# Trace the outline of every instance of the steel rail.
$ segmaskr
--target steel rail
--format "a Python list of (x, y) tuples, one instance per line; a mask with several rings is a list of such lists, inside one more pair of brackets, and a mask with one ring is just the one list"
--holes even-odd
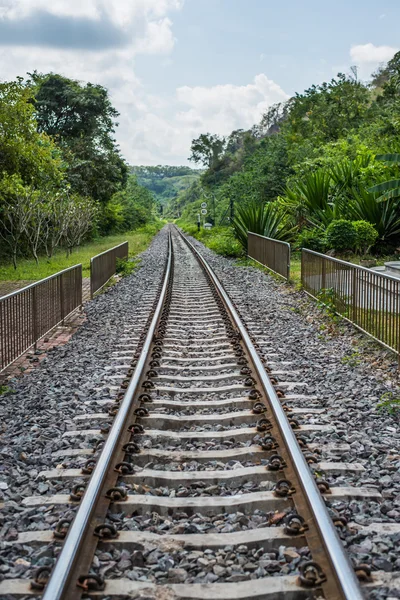
[(268, 397), (270, 404), (296, 471), (305, 497), (313, 516), (323, 542), (324, 546), (343, 597), (347, 600), (365, 600), (364, 596), (353, 568), (348, 558), (319, 491), (311, 474), (310, 469), (299, 446), (295, 435), (290, 425), (274, 388), (265, 370), (264, 366), (240, 317), (223, 286), (208, 263), (180, 230), (176, 228), (178, 232), (208, 273), (228, 309), (255, 366), (262, 385)]
[(172, 242), (170, 233), (168, 244), (168, 258), (161, 293), (135, 370), (100, 456), (92, 475), (74, 520), (69, 529), (68, 534), (41, 600), (62, 600), (67, 592), (70, 591), (70, 574), (77, 561), (97, 503), (102, 491), (108, 472), (112, 467), (113, 456), (118, 446), (118, 442), (131, 409), (133, 400), (141, 379), (157, 325), (163, 306), (172, 265)]

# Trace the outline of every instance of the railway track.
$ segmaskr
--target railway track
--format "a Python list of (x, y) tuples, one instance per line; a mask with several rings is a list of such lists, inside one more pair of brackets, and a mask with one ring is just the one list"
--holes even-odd
[[(22, 505), (51, 514), (52, 529), (22, 533), (11, 543), (53, 549), (58, 558), (54, 568), (44, 563), (33, 579), (6, 579), (0, 583), (0, 598), (41, 596), (46, 600), (74, 600), (81, 597), (106, 598), (144, 597), (232, 599), (241, 598), (356, 600), (366, 597), (367, 589), (382, 584), (386, 574), (376, 573), (371, 579), (367, 567), (359, 567), (357, 573), (366, 584), (364, 591), (343, 549), (337, 531), (346, 524), (332, 520), (323, 499), (366, 499), (369, 491), (354, 487), (332, 487), (318, 474), (340, 473), (361, 468), (356, 462), (349, 465), (320, 458), (306, 438), (311, 431), (323, 435), (330, 427), (317, 421), (323, 410), (309, 405), (291, 410), (288, 401), (296, 395), (296, 382), (283, 382), (278, 371), (269, 374), (237, 311), (208, 265), (175, 228), (171, 228), (168, 260), (158, 296), (144, 332), (132, 345), (129, 331), (116, 358), (122, 374), (112, 376), (117, 401), (98, 400), (95, 412), (76, 416), (76, 430), (67, 432), (65, 448), (54, 454), (55, 467), (41, 474), (60, 490), (56, 495), (25, 497)], [(314, 415), (313, 424), (302, 423), (305, 415)]]

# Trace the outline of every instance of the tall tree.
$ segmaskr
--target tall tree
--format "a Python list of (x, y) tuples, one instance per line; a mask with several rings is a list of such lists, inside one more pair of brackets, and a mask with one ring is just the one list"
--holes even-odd
[(103, 203), (107, 202), (116, 191), (125, 185), (127, 177), (127, 166), (121, 157), (113, 136), (118, 113), (112, 105), (106, 89), (101, 86), (89, 83), (85, 85), (57, 74), (39, 74), (35, 71), (27, 84), (32, 88), (34, 95), (33, 103), (39, 132), (43, 132), (55, 139), (63, 150), (67, 165), (67, 176), (74, 192), (85, 196), (89, 196)]
[(217, 135), (208, 134), (202, 134), (197, 138), (192, 141), (191, 148), (191, 155), (189, 160), (197, 164), (201, 164), (209, 169), (215, 167), (222, 156), (225, 148), (226, 140)]

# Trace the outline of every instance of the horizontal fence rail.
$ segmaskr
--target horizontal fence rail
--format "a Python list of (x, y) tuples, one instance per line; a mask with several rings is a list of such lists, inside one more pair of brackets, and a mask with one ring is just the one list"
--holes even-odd
[(55, 274), (47, 278), (0, 298), (0, 372), (32, 346), (55, 326), (63, 322), (66, 317), (77, 308), (82, 305), (82, 265), (79, 264)]
[(124, 258), (128, 258), (129, 245), (127, 241), (91, 258), (90, 271), (90, 279), (91, 297), (108, 282), (111, 277), (116, 273), (116, 262), (117, 258), (123, 259)]
[(290, 244), (281, 241), (266, 237), (248, 231), (248, 257), (267, 267), (271, 270), (288, 280), (290, 276)]
[(379, 273), (365, 268), (309, 250), (303, 249), (302, 254), (301, 276), (303, 288), (312, 296), (318, 298), (326, 304), (332, 304), (336, 312), (382, 344), (398, 353), (400, 358), (400, 280)]

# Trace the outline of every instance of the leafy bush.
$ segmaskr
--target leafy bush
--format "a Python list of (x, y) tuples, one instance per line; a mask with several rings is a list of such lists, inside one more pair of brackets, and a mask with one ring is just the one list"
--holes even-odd
[(339, 251), (351, 250), (355, 245), (357, 236), (356, 229), (353, 222), (343, 219), (333, 220), (326, 229), (326, 240), (328, 248)]
[(133, 273), (137, 266), (137, 262), (128, 259), (120, 258), (116, 257), (116, 273), (117, 273), (123, 277), (127, 276)]
[(356, 231), (356, 238), (355, 247), (357, 252), (362, 255), (365, 256), (369, 250), (375, 243), (379, 236), (378, 232), (372, 224), (368, 222), (363, 220), (353, 221), (353, 225)]
[[(382, 194), (377, 199), (378, 202), (386, 201), (393, 198), (398, 200), (400, 197), (400, 179), (393, 179), (381, 183), (376, 185), (369, 189), (370, 192)], [(376, 159), (390, 163), (400, 164), (400, 154), (381, 154), (376, 156)]]
[(165, 221), (158, 220), (156, 221), (147, 223), (147, 224), (137, 229), (136, 230), (137, 233), (141, 233), (145, 234), (154, 235), (158, 233), (162, 228), (165, 224)]
[(383, 202), (378, 202), (375, 198), (375, 194), (369, 192), (365, 189), (361, 187), (357, 190), (353, 189), (351, 202), (349, 208), (352, 219), (367, 221), (373, 225), (378, 232), (380, 241), (389, 241), (398, 238), (400, 231), (400, 218), (398, 204), (395, 199), (389, 199)]
[(193, 225), (185, 223), (181, 223), (177, 222), (178, 226), (182, 228), (184, 232), (193, 237), (199, 238), (200, 239), (202, 231), (202, 229), (201, 228), (199, 232), (197, 225)]
[(306, 248), (318, 252), (324, 252), (326, 247), (325, 231), (317, 228), (311, 229), (303, 229), (297, 238), (296, 245), (296, 249)]
[(219, 234), (212, 237), (208, 240), (204, 240), (207, 246), (212, 250), (219, 254), (230, 257), (238, 257), (243, 255), (243, 249), (239, 241), (235, 238), (231, 229), (230, 229), (224, 234)]

